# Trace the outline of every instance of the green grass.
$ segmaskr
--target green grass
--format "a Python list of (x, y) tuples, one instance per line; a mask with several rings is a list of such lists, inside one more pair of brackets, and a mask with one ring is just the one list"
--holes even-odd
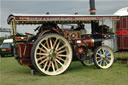
[(120, 54), (118, 53), (114, 54), (118, 57), (124, 57), (128, 58), (128, 52), (126, 53), (120, 53)]
[(35, 75), (31, 75), (30, 73), (30, 69), (27, 67), (19, 65), (15, 59), (14, 58), (14, 57), (7, 57), (5, 58), (0, 58), (0, 85), (128, 85), (128, 65), (126, 64), (119, 64), (119, 62), (114, 63), (112, 67), (108, 69), (104, 70), (100, 69), (97, 69), (95, 66), (85, 67), (79, 62), (73, 62), (70, 67), (64, 74), (56, 76), (43, 76), (39, 73), (37, 71)]

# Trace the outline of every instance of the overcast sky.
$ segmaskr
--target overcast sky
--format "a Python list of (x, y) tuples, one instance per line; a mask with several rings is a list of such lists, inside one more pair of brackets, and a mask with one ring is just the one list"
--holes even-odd
[[(9, 15), (9, 14), (13, 13), (17, 13), (34, 14), (43, 14), (47, 12), (50, 12), (52, 14), (72, 14), (76, 12), (78, 12), (80, 14), (89, 14), (89, 0), (0, 0), (0, 27), (5, 27), (10, 28), (10, 27), (7, 23), (7, 19)], [(100, 14), (112, 14), (118, 10), (119, 9), (124, 7), (128, 7), (128, 0), (95, 0), (96, 2), (96, 8), (97, 12), (95, 13)]]

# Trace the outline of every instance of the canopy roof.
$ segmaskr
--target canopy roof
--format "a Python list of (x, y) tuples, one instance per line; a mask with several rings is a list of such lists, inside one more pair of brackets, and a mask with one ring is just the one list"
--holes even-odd
[(128, 16), (128, 7), (124, 7), (126, 8), (122, 8), (118, 10), (118, 11), (113, 14), (115, 15), (124, 16)]
[(107, 18), (111, 20), (119, 20), (119, 16), (113, 15), (80, 15), (64, 14), (10, 14), (8, 18), (8, 24), (9, 24), (13, 21), (17, 24), (40, 24), (48, 22), (61, 23), (71, 23), (84, 22), (97, 21), (101, 20), (105, 20)]

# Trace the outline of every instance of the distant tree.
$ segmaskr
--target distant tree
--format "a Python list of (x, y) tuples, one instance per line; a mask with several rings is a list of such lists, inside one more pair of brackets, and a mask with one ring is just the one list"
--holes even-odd
[(12, 35), (8, 35), (10, 36), (0, 37), (0, 44), (2, 44), (4, 39), (10, 39), (14, 37)]
[(3, 40), (7, 38), (5, 37), (0, 37), (0, 44), (2, 44)]

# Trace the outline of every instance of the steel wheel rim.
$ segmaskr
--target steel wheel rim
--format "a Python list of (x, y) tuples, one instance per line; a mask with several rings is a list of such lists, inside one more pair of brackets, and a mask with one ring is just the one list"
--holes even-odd
[(97, 65), (101, 68), (105, 69), (110, 67), (113, 63), (114, 59), (114, 55), (111, 49), (107, 47), (102, 47), (98, 49), (95, 56), (95, 60)]
[(63, 73), (69, 66), (72, 60), (72, 50), (70, 45), (65, 38), (59, 35), (55, 34), (50, 34), (52, 35), (45, 36), (42, 40), (41, 39), (37, 45), (37, 47), (36, 47), (34, 55), (36, 57), (34, 57), (36, 65), (39, 69), (42, 72), (47, 75), (57, 75)]

